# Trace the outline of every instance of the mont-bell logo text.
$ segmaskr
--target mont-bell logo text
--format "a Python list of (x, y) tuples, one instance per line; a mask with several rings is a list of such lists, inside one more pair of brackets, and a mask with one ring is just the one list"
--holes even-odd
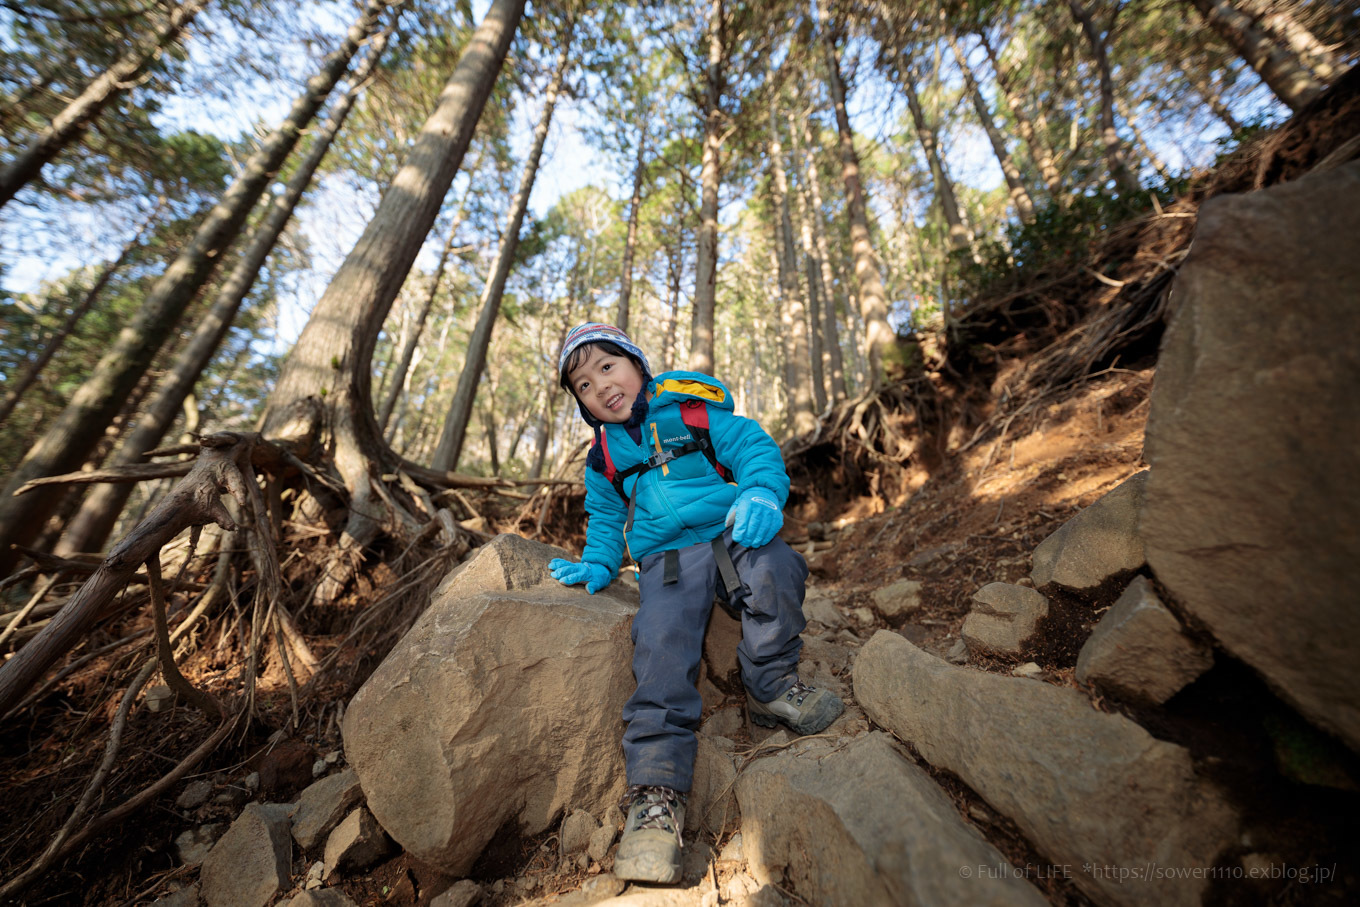
[(672, 443), (689, 441), (693, 439), (689, 433), (684, 435), (664, 438), (662, 442), (667, 444)]

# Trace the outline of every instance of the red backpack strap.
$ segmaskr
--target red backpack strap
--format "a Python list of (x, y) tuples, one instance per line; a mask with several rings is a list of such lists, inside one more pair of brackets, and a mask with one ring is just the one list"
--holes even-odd
[(692, 399), (681, 402), (681, 419), (690, 430), (708, 460), (724, 481), (733, 482), (732, 471), (718, 462), (710, 435), (708, 406), (702, 400)]
[(602, 430), (598, 433), (599, 443), (604, 462), (604, 476), (612, 485), (616, 472), (616, 468), (609, 451), (606, 432)]

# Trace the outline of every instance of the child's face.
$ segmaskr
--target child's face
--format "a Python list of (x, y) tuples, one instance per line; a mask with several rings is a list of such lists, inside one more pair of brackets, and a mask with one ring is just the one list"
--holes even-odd
[(603, 422), (624, 423), (630, 418), (634, 401), (643, 388), (642, 372), (630, 357), (608, 353), (598, 346), (592, 346), (586, 349), (580, 362), (567, 373), (574, 393), (592, 415)]

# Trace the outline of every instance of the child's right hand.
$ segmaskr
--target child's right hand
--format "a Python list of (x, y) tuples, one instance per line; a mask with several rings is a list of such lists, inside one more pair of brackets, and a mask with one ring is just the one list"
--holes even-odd
[(566, 585), (585, 583), (587, 592), (592, 594), (605, 588), (613, 581), (610, 572), (605, 566), (588, 562), (573, 562), (559, 557), (550, 561), (549, 567), (553, 578)]

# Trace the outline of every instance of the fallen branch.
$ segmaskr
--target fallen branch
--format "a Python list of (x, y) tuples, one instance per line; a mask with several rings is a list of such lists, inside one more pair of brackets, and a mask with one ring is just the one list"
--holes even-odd
[(106, 483), (123, 484), (159, 479), (186, 476), (191, 470), (195, 461), (177, 461), (166, 463), (135, 464), (126, 466), (76, 472), (53, 476), (41, 477), (30, 481), (13, 492), (17, 496), (41, 487), (53, 485), (72, 485)]

